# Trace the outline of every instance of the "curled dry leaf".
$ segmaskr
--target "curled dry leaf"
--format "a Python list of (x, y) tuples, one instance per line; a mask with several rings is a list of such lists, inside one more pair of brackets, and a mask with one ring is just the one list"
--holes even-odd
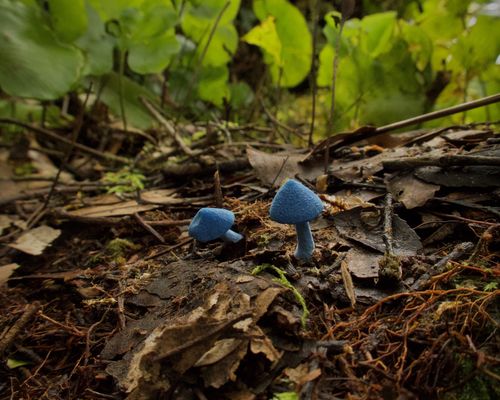
[(58, 238), (61, 233), (61, 230), (52, 228), (48, 226), (43, 225), (30, 230), (21, 235), (14, 243), (9, 244), (9, 246), (25, 253), (32, 255), (40, 255), (54, 240)]

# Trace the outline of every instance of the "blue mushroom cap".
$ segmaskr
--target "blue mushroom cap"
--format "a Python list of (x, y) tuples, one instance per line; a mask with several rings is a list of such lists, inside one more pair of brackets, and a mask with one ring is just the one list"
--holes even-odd
[(206, 242), (217, 239), (226, 233), (232, 226), (235, 218), (233, 213), (229, 210), (218, 208), (202, 208), (197, 213), (190, 223), (188, 230), (190, 236), (201, 242)]
[(279, 223), (288, 224), (296, 224), (310, 221), (316, 218), (323, 210), (323, 204), (320, 198), (312, 191), (298, 181), (290, 179), (280, 188), (274, 198), (269, 212), (271, 219)]

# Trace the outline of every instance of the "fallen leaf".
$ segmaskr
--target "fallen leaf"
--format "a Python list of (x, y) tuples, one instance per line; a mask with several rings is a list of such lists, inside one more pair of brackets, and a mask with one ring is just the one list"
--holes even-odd
[(84, 207), (76, 210), (68, 211), (67, 214), (72, 216), (79, 217), (95, 218), (100, 217), (123, 216), (150, 210), (158, 208), (158, 205), (150, 204), (140, 204), (134, 200), (129, 200), (114, 204), (97, 205), (95, 206)]
[(205, 366), (216, 363), (239, 347), (242, 341), (232, 338), (222, 339), (215, 342), (214, 346), (201, 357), (194, 365), (196, 367), (200, 367)]
[(407, 174), (402, 176), (398, 176), (390, 180), (387, 185), (394, 198), (404, 204), (407, 209), (410, 209), (423, 206), (429, 199), (433, 198), (435, 193), (440, 189), (440, 186), (424, 182), (421, 180), (416, 178), (411, 174)]
[(344, 259), (341, 263), (341, 273), (345, 289), (348, 297), (353, 308), (356, 304), (356, 297), (353, 283), (352, 278), (350, 274), (346, 260)]
[[(378, 209), (371, 210), (366, 208), (356, 208), (338, 213), (330, 217), (334, 222), (336, 228), (343, 237), (362, 244), (374, 250), (385, 253), (385, 245), (383, 241), (383, 219), (380, 215), (376, 216)], [(394, 213), (393, 218), (393, 251), (396, 256), (411, 256), (416, 254), (422, 247), (419, 237), (411, 227), (402, 219)]]
[(343, 263), (345, 262), (350, 272), (357, 278), (363, 279), (378, 278), (379, 260), (384, 256), (378, 253), (361, 248), (355, 247), (350, 249), (347, 253)]
[(14, 243), (9, 244), (9, 246), (25, 253), (33, 255), (41, 255), (47, 246), (48, 247), (54, 240), (58, 238), (61, 233), (61, 230), (52, 228), (48, 226), (43, 225), (30, 230), (21, 235)]
[(19, 264), (13, 263), (9, 264), (8, 264), (1, 266), (0, 267), (0, 285), (6, 282), (12, 274), (19, 266)]
[(314, 179), (322, 172), (323, 168), (322, 162), (311, 162), (303, 163), (307, 155), (287, 152), (281, 152), (272, 154), (264, 152), (248, 147), (247, 150), (247, 156), (250, 164), (258, 177), (264, 184), (271, 185), (278, 187), (282, 184), (284, 180), (295, 177), (296, 174), (300, 174), (304, 179)]

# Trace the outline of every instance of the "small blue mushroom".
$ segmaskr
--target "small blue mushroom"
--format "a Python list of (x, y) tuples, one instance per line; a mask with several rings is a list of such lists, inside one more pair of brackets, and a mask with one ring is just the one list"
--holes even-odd
[(286, 224), (295, 224), (297, 235), (297, 247), (295, 253), (295, 258), (303, 260), (310, 260), (314, 249), (314, 241), (310, 229), (309, 222), (317, 217), (323, 211), (323, 204), (320, 198), (312, 191), (298, 181), (290, 179), (279, 189), (272, 202), (269, 214), (271, 219), (279, 223)]
[(201, 242), (206, 242), (220, 238), (221, 239), (235, 243), (241, 240), (243, 236), (235, 232), (230, 229), (234, 222), (234, 214), (229, 210), (218, 208), (202, 208), (197, 213), (190, 223), (188, 230), (190, 236)]

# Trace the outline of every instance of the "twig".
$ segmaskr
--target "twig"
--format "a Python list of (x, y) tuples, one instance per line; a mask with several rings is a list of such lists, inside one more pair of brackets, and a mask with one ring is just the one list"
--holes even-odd
[(339, 133), (332, 135), (315, 146), (309, 155), (308, 158), (318, 153), (323, 151), (326, 146), (330, 146), (330, 150), (334, 150), (342, 146), (346, 146), (357, 142), (371, 138), (390, 131), (405, 127), (414, 125), (423, 122), (436, 119), (457, 113), (462, 111), (476, 108), (495, 103), (500, 101), (500, 94), (496, 94), (491, 96), (486, 97), (473, 101), (448, 108), (425, 114), (412, 118), (400, 121), (378, 128), (367, 126), (362, 127), (352, 132)]
[(191, 220), (189, 219), (184, 219), (180, 220), (174, 220), (154, 221), (144, 221), (151, 226), (167, 226), (165, 227), (172, 226), (176, 226), (187, 225), (189, 224)]
[(144, 258), (145, 261), (153, 259), (163, 255), (170, 252), (175, 249), (179, 247), (181, 247), (193, 241), (194, 240), (190, 237), (189, 237), (185, 239), (176, 244), (169, 247), (165, 249), (161, 250), (157, 253), (151, 255)]
[(92, 88), (92, 82), (90, 82), (88, 89), (86, 93), (86, 96), (77, 116), (76, 120), (71, 136), (71, 143), (69, 147), (66, 152), (66, 154), (61, 163), (59, 167), (52, 185), (43, 205), (41, 212), (47, 207), (54, 192), (55, 188), (58, 183), (62, 171), (68, 163), (76, 143), (82, 127), (83, 121), (86, 105), (89, 99)]
[(402, 276), (401, 259), (394, 253), (393, 242), (393, 219), (394, 209), (392, 195), (391, 193), (387, 193), (385, 198), (384, 215), (384, 227), (383, 240), (385, 247), (385, 252), (383, 257), (379, 262), (379, 275), (381, 285), (388, 284), (393, 284), (401, 281)]
[(219, 173), (218, 169), (214, 174), (214, 198), (216, 207), (221, 208), (223, 207), (223, 197), (220, 179)]
[(14, 341), (17, 339), (20, 332), (26, 325), (31, 319), (35, 313), (39, 310), (40, 306), (39, 302), (34, 302), (26, 307), (25, 311), (9, 330), (8, 330), (0, 341), (0, 356), (3, 356), (4, 352), (8, 350)]
[(140, 100), (152, 116), (164, 127), (174, 140), (179, 147), (185, 154), (191, 156), (195, 154), (185, 143), (182, 138), (171, 123), (157, 110), (149, 100), (142, 96), (140, 96)]
[(107, 160), (124, 164), (128, 164), (130, 160), (124, 157), (123, 157), (108, 153), (104, 153), (87, 146), (77, 143), (73, 144), (71, 140), (64, 137), (58, 135), (46, 129), (41, 128), (10, 118), (0, 118), (0, 124), (9, 124), (18, 126), (27, 129), (51, 139), (70, 145), (74, 145), (74, 149), (75, 148), (99, 158)]
[(442, 167), (455, 166), (500, 166), (500, 157), (477, 156), (471, 155), (446, 155), (438, 157), (409, 157), (392, 160), (383, 161), (383, 166), (387, 171), (415, 168), (426, 166), (438, 166)]
[(138, 213), (133, 214), (135, 218), (143, 228), (144, 228), (159, 240), (162, 244), (165, 243), (165, 239), (151, 226), (142, 219)]
[(217, 164), (205, 165), (194, 163), (187, 163), (176, 165), (167, 165), (162, 169), (162, 173), (167, 176), (185, 177), (187, 175), (206, 175), (214, 173), (218, 169), (220, 173), (229, 172), (233, 172), (246, 169), (250, 166), (247, 158), (237, 158), (233, 160), (223, 161)]
[(449, 261), (457, 260), (461, 257), (466, 253), (474, 248), (473, 243), (469, 242), (465, 242), (459, 244), (455, 246), (451, 253), (444, 257), (438, 262), (436, 264), (433, 269), (425, 273), (419, 278), (414, 282), (410, 289), (414, 291), (419, 291), (426, 287), (430, 282), (431, 276), (441, 273), (444, 269)]
[(457, 113), (492, 104), (500, 101), (500, 93), (499, 93), (479, 99), (440, 110), (428, 113), (415, 117), (389, 124), (376, 129), (376, 135), (401, 128), (440, 118)]

